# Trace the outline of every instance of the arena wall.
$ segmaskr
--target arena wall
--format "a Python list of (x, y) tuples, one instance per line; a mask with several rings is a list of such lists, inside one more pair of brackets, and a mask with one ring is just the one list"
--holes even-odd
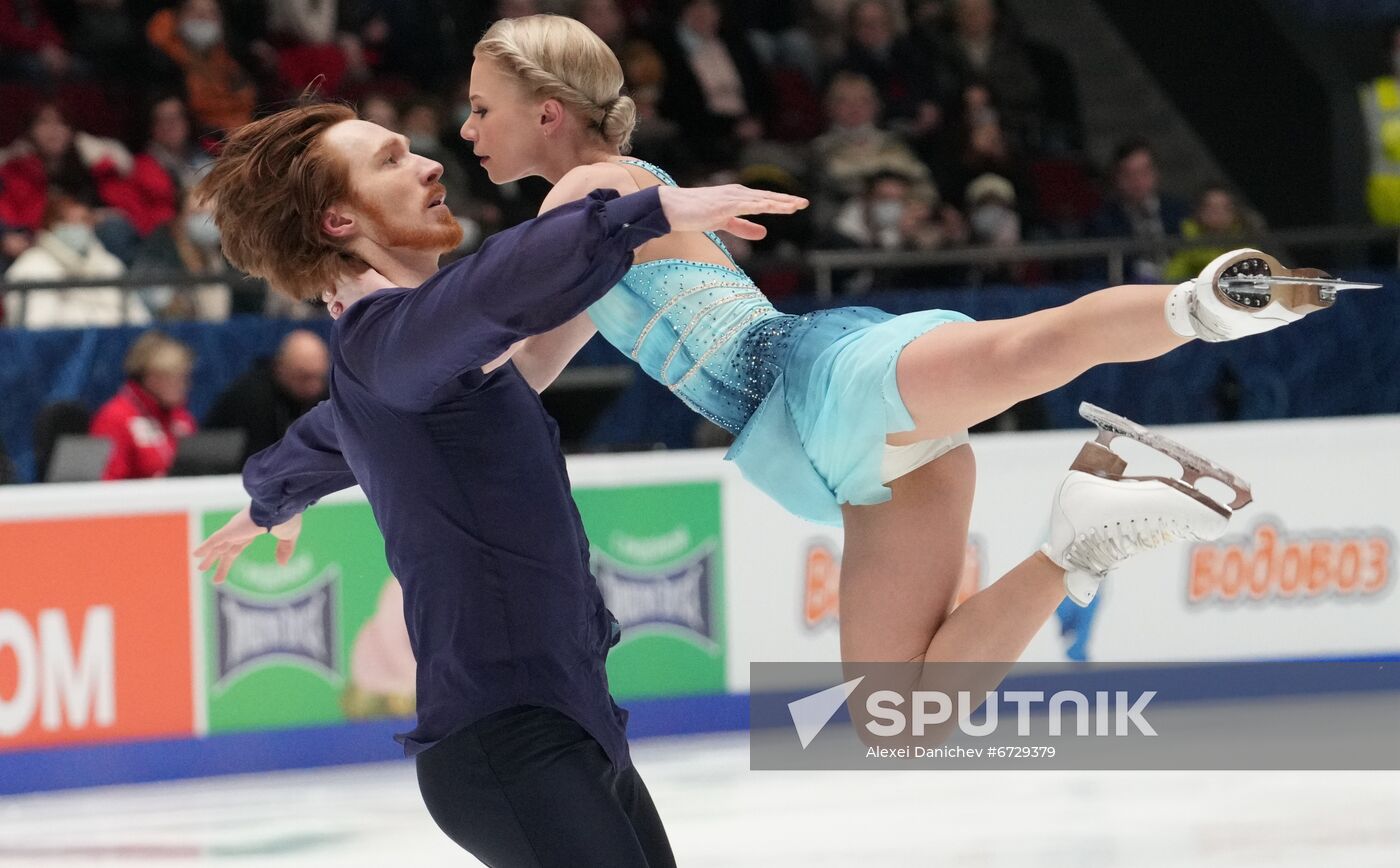
[[(358, 489), (333, 496), (309, 511), (298, 553), (286, 568), (274, 565), (271, 540), (259, 540), (220, 587), (196, 569), (188, 551), (245, 501), (237, 478), (82, 484), (0, 489), (0, 793), (393, 758), (401, 754), (389, 735), (410, 728), (413, 671), (397, 593), (371, 513)], [(1400, 598), (1395, 589), (1395, 547), (1400, 528), (1400, 416), (1176, 427), (1167, 432), (1251, 481), (1256, 502), (1238, 515), (1228, 538), (1210, 544), (1178, 545), (1134, 560), (1113, 578), (1092, 610), (1065, 608), (1034, 639), (1024, 659), (1035, 663), (1082, 659), (1191, 666), (1215, 661), (1384, 658), (1400, 655)], [(633, 737), (745, 728), (750, 662), (836, 659), (841, 532), (793, 519), (745, 482), (719, 451), (575, 457), (569, 461), (579, 507), (594, 547), (593, 568), (625, 633), (608, 660), (614, 694), (630, 712)], [(975, 437), (979, 477), (961, 596), (987, 585), (1043, 542), (1052, 491), (1089, 431)], [(1131, 442), (1120, 447), (1141, 473), (1174, 472), (1171, 462)]]

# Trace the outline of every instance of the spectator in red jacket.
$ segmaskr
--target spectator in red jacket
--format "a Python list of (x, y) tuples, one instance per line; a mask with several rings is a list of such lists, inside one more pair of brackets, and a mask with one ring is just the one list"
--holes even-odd
[(192, 351), (184, 344), (156, 331), (148, 331), (140, 336), (128, 352), (124, 364), (126, 382), (114, 397), (99, 410), (92, 423), (90, 434), (107, 437), (113, 441), (114, 449), (102, 479), (128, 479), (166, 476), (174, 461), (177, 441), (196, 432), (196, 421), (186, 407), (193, 361)]
[(156, 98), (148, 106), (149, 135), (146, 149), (134, 157), (130, 180), (130, 197), (124, 204), (130, 213), (141, 237), (148, 240), (154, 230), (167, 226), (178, 214), (183, 193), (194, 187), (200, 174), (213, 160), (192, 138), (189, 116), (183, 99), (177, 95), (171, 94)]
[(159, 225), (146, 208), (133, 177), (133, 157), (119, 142), (74, 130), (56, 103), (44, 103), (36, 109), (23, 135), (0, 153), (0, 224), (33, 232), (42, 228), (45, 206), (51, 192), (65, 194), (95, 209), (98, 218), (97, 235), (108, 250), (129, 266), (139, 238), (137, 227)]

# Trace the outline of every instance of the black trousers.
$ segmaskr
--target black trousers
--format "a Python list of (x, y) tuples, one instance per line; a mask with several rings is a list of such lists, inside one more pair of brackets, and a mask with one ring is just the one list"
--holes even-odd
[(617, 773), (602, 748), (576, 721), (553, 709), (521, 705), (486, 717), (416, 756), (419, 787), (432, 818), (451, 839), (491, 868), (674, 868), (675, 863), (666, 833), (643, 781), (633, 767)]

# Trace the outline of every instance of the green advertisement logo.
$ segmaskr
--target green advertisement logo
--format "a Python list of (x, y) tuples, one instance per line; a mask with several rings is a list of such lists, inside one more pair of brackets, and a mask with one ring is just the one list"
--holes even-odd
[(722, 693), (726, 690), (724, 595), (719, 483), (704, 483), (575, 490), (575, 495), (592, 547), (592, 567), (607, 605), (622, 626), (622, 639), (607, 658), (611, 690), (618, 699)]
[[(286, 728), (373, 717), (413, 715), (415, 667), (404, 624), (402, 594), (387, 565), (381, 536), (368, 503), (318, 505), (306, 513), (293, 560), (286, 567), (276, 564), (271, 539), (258, 539), (235, 563), (225, 584), (215, 587), (207, 574), (201, 585), (204, 626), (208, 724), (210, 733)], [(722, 693), (726, 688), (723, 558), (718, 482), (575, 490), (575, 497), (593, 547), (593, 568), (606, 602), (622, 627), (622, 639), (608, 655), (610, 687), (618, 699)], [(234, 513), (213, 511), (202, 516), (205, 536), (223, 526)]]
[[(380, 676), (372, 691), (359, 683), (391, 667), (372, 657), (381, 643), (369, 641), (371, 629), (399, 592), (384, 558), (383, 541), (367, 503), (321, 505), (306, 513), (295, 555), (285, 568), (275, 563), (273, 546), (262, 539), (242, 553), (223, 586), (202, 581), (209, 732), (243, 731), (339, 722), (350, 718), (412, 713), (412, 660), (409, 654), (406, 679), (400, 664), (397, 678)], [(202, 524), (206, 535), (221, 527), (233, 513), (205, 513)], [(401, 608), (388, 614), (402, 624)]]

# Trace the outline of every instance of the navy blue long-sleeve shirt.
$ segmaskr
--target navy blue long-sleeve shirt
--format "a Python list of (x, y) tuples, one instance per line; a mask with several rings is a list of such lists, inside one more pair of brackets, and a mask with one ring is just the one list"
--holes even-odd
[(333, 327), (330, 398), (295, 422), (282, 441), (250, 458), (243, 472), (255, 523), (268, 528), (285, 521), (328, 493), (360, 483), (386, 540), (387, 561), (403, 588), (406, 623), (417, 662), (418, 726), (399, 738), (410, 756), (487, 714), (522, 703), (556, 708), (579, 722), (602, 745), (617, 768), (628, 765), (624, 713), (610, 699), (604, 665), (614, 623), (590, 572), (588, 542), (571, 494), (555, 423), (511, 362), (485, 374), (480, 369), (524, 337), (546, 331), (571, 320), (615, 285), (631, 265), (634, 247), (669, 231), (655, 188), (624, 197), (603, 190), (493, 237), (474, 255), (445, 268), (419, 287), (381, 289), (352, 304)]

